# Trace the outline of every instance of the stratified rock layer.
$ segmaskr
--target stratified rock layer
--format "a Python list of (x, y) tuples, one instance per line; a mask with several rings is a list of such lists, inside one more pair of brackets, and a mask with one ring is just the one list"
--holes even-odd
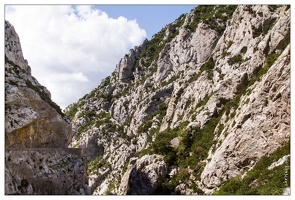
[(6, 21), (5, 24), (5, 148), (11, 148), (58, 147), (67, 147), (71, 139), (72, 133), (70, 121), (65, 117), (62, 116), (60, 109), (55, 103), (51, 101), (51, 97), (50, 92), (35, 79), (31, 74), (30, 68), (27, 61), (23, 57), (21, 46), (18, 36), (15, 31), (13, 26)]
[(31, 74), (31, 70), (27, 62), (23, 57), (21, 46), (18, 36), (13, 27), (8, 21), (5, 21), (5, 195), (12, 195), (18, 194), (25, 195), (42, 195), (57, 194), (61, 195), (68, 194), (89, 194), (90, 192), (88, 187), (87, 168), (82, 149), (69, 149), (67, 148), (72, 136), (71, 122), (67, 118), (60, 110), (59, 106), (52, 102), (50, 92), (35, 79)]

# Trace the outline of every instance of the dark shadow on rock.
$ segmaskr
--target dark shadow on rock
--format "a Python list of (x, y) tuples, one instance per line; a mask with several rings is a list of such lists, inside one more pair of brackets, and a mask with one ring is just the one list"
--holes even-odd
[(147, 174), (143, 172), (138, 172), (136, 168), (133, 168), (130, 174), (129, 181), (129, 188), (127, 192), (127, 195), (146, 195), (153, 194), (153, 192), (155, 189), (152, 184)]

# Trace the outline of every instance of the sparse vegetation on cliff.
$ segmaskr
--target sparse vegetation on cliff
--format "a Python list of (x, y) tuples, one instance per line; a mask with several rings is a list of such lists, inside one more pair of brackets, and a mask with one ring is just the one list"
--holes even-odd
[[(88, 164), (91, 169), (93, 180), (98, 168), (102, 168), (99, 163), (108, 163), (111, 170), (101, 176), (96, 194), (116, 193), (121, 194), (143, 192), (133, 185), (144, 176), (148, 181), (144, 181), (142, 188), (153, 188), (153, 194), (211, 194), (220, 187), (222, 188), (214, 194), (241, 194), (247, 190), (249, 194), (275, 194), (282, 193), (282, 188), (270, 190), (271, 186), (281, 182), (266, 184), (267, 180), (272, 178), (277, 179), (277, 175), (271, 175), (275, 170), (281, 176), (281, 168), (265, 171), (267, 156), (262, 157), (260, 161), (254, 159), (257, 151), (271, 153), (289, 139), (289, 119), (289, 53), (290, 27), (288, 6), (272, 7), (265, 5), (246, 6), (200, 5), (186, 15), (182, 15), (172, 23), (167, 25), (152, 38), (138, 55), (128, 54), (124, 57), (137, 60), (133, 66), (119, 66), (111, 76), (89, 94), (68, 109), (67, 113), (77, 127), (75, 143), (79, 147), (90, 145), (102, 149), (96, 158), (91, 158)], [(168, 170), (163, 177), (153, 171), (158, 160), (166, 163)], [(125, 68), (134, 69), (129, 83), (118, 80)], [(246, 170), (249, 174), (242, 179), (247, 182), (248, 186), (241, 182), (238, 176), (227, 181), (229, 174), (243, 174)], [(284, 38), (273, 34), (280, 27), (288, 27), (281, 31)], [(162, 155), (153, 163), (149, 159), (155, 155)], [(268, 130), (280, 131), (285, 137), (278, 137), (276, 133)], [(153, 185), (152, 177), (158, 177), (157, 185)], [(280, 144), (267, 142), (271, 140), (279, 140)], [(249, 172), (253, 162), (257, 162), (256, 166)], [(249, 147), (249, 151), (245, 153), (244, 147)], [(258, 177), (257, 182), (253, 182), (253, 177)], [(281, 105), (280, 112), (275, 105)], [(200, 44), (199, 38), (206, 42)], [(112, 179), (121, 183), (117, 185)], [(240, 160), (246, 160), (242, 165)], [(253, 184), (249, 186), (250, 178)], [(275, 38), (269, 39), (270, 34)], [(85, 152), (92, 150), (86, 148)], [(262, 168), (260, 162), (264, 163)]]

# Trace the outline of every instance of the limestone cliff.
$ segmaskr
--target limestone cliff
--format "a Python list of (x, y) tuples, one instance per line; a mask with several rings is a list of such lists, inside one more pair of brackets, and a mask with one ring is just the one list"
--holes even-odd
[(88, 182), (86, 168), (86, 164), (83, 157), (83, 149), (53, 148), (24, 148), (22, 149), (7, 149), (5, 152), (5, 194), (9, 195), (82, 195), (89, 194)]
[[(291, 184), (280, 177), (275, 189), (270, 190), (257, 172), (255, 178), (246, 178), (253, 175), (255, 170), (269, 171), (267, 163), (288, 155), (288, 150), (282, 152), (280, 148), (289, 148), (290, 131), (290, 6), (284, 5), (276, 6), (272, 5), (208, 6), (203, 5), (197, 7), (187, 14), (182, 15), (172, 23), (167, 25), (154, 36), (121, 59), (112, 75), (103, 80), (99, 86), (66, 109), (66, 114), (72, 119), (74, 136), (70, 146), (84, 148), (88, 162), (89, 184), (92, 194), (211, 194), (218, 191), (222, 192), (223, 185), (229, 184), (236, 180), (235, 185), (247, 183), (243, 190), (236, 190), (243, 194), (247, 192), (254, 194), (281, 194)], [(275, 179), (269, 172), (267, 181)], [(279, 165), (275, 170), (282, 170)], [(263, 162), (267, 156), (268, 162)]]
[(23, 57), (20, 40), (12, 25), (7, 21), (5, 21), (5, 194), (32, 194), (36, 195), (55, 194), (89, 194), (87, 183), (86, 163), (85, 163), (82, 149), (69, 149), (67, 148), (72, 136), (71, 122), (61, 111), (59, 107), (51, 99), (50, 92), (35, 79), (31, 74), (31, 69), (27, 62)]
[(70, 121), (63, 115), (59, 107), (55, 103), (51, 101), (51, 96), (49, 91), (43, 86), (31, 75), (31, 71), (27, 61), (23, 57), (20, 41), (12, 25), (5, 21), (5, 148), (15, 148), (24, 147), (28, 148), (37, 147), (67, 147), (71, 139), (72, 133)]

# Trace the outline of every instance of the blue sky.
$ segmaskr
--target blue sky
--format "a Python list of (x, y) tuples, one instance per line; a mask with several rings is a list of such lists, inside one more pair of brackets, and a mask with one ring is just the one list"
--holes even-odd
[(111, 74), (120, 60), (130, 49), (140, 45), (145, 38), (149, 39), (165, 25), (171, 23), (181, 15), (189, 12), (197, 5), (118, 5), (114, 6), (98, 5), (95, 6), (87, 5), (5, 5), (5, 19), (9, 21), (15, 28), (20, 38), (24, 57), (28, 62), (32, 70), (32, 75), (51, 92), (52, 100), (58, 104), (63, 109), (70, 104), (76, 102), (82, 97), (98, 86), (102, 80)]

